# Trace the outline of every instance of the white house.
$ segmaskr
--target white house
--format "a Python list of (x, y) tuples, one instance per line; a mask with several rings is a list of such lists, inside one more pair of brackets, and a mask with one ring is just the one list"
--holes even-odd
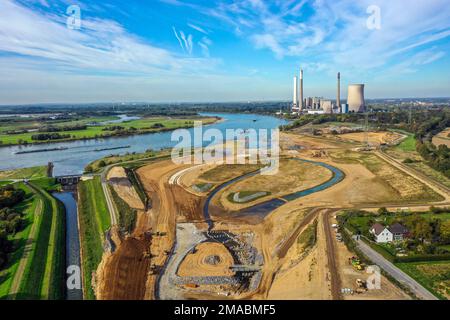
[(373, 234), (377, 243), (388, 243), (393, 241), (394, 240), (394, 236), (392, 232), (386, 227), (378, 223), (377, 223), (372, 226), (370, 230), (369, 230), (371, 234)]
[(386, 227), (376, 222), (370, 229), (370, 233), (374, 235), (377, 243), (389, 243), (395, 241), (402, 241), (409, 236), (409, 232), (406, 227), (398, 223), (394, 223), (393, 225)]

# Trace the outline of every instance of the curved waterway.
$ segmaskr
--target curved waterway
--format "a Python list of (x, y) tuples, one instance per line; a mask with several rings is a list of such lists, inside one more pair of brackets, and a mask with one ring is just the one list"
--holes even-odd
[[(229, 214), (236, 217), (243, 216), (260, 216), (262, 219), (278, 208), (289, 202), (327, 189), (339, 183), (344, 179), (345, 175), (342, 171), (337, 168), (325, 163), (301, 159), (294, 159), (296, 160), (320, 166), (329, 170), (333, 173), (333, 177), (326, 182), (317, 186), (297, 192), (278, 198), (266, 201), (248, 208), (231, 213)], [(214, 226), (214, 222), (210, 215), (209, 209), (211, 201), (215, 195), (227, 187), (237, 182), (259, 174), (259, 170), (236, 178), (224, 183), (213, 190), (208, 197), (203, 208), (204, 219), (208, 224), (210, 231)]]
[[(81, 271), (80, 246), (79, 239), (78, 220), (78, 216), (77, 203), (72, 193), (65, 192), (63, 193), (54, 193), (53, 196), (59, 200), (64, 204), (66, 213), (66, 269), (70, 266), (78, 266)], [(83, 294), (81, 288), (80, 289), (66, 290), (66, 300), (83, 300)]]
[[(66, 175), (81, 174), (84, 170), (85, 166), (91, 162), (112, 154), (141, 153), (149, 149), (158, 150), (174, 147), (178, 142), (171, 141), (172, 132), (162, 132), (123, 137), (115, 137), (92, 140), (72, 141), (66, 142), (25, 146), (0, 147), (0, 170), (7, 170), (46, 165), (50, 162), (55, 164), (54, 175)], [(270, 130), (278, 127), (287, 124), (287, 121), (270, 116), (248, 114), (200, 113), (202, 116), (215, 117), (219, 117), (224, 120), (206, 127), (205, 130), (210, 128), (220, 130), (225, 137), (226, 129), (241, 130), (256, 129), (254, 130), (266, 129)], [(42, 152), (34, 153), (16, 154), (17, 152), (30, 151), (35, 151), (43, 150)], [(124, 150), (110, 150), (122, 146), (131, 146)], [(49, 152), (44, 151), (50, 148), (60, 148), (61, 150)], [(189, 129), (189, 130), (193, 137), (193, 129)], [(203, 145), (207, 145), (210, 142), (204, 142)], [(193, 145), (200, 148), (202, 145)]]

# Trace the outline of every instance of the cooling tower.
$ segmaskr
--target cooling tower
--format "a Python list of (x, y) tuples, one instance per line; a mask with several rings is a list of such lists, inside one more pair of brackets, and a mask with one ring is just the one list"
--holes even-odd
[(349, 112), (360, 113), (365, 111), (364, 84), (356, 84), (352, 85), (349, 85), (348, 90), (348, 98), (347, 102), (349, 106)]

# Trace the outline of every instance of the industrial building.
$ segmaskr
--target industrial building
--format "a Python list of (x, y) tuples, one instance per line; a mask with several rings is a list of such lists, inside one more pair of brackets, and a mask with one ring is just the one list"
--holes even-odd
[(361, 113), (366, 111), (364, 92), (365, 86), (364, 84), (352, 84), (348, 86), (348, 97), (346, 105), (341, 103), (341, 73), (337, 72), (337, 86), (336, 103), (330, 100), (326, 100), (321, 97), (304, 97), (304, 74), (301, 68), (299, 77), (295, 76), (294, 79), (294, 91), (292, 107), (292, 113), (295, 114), (307, 113), (312, 114), (316, 114), (349, 113)]

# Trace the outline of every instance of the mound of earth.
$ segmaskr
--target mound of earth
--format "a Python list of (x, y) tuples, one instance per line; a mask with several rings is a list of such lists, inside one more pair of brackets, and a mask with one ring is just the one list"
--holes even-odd
[(231, 269), (234, 263), (233, 258), (228, 250), (223, 244), (208, 242), (198, 245), (193, 251), (193, 252), (186, 256), (182, 263), (180, 265), (177, 274), (182, 277), (186, 277), (231, 276), (235, 274)]

